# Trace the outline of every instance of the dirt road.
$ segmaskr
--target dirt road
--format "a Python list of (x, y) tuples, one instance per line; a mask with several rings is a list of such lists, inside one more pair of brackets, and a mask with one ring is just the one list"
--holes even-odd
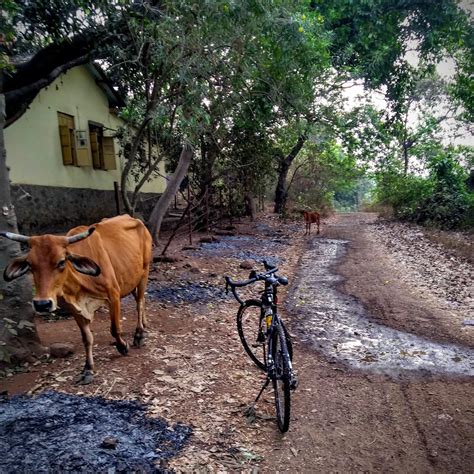
[[(94, 324), (97, 373), (95, 384), (79, 388), (71, 383), (84, 361), (79, 333), (73, 320), (39, 324), (43, 344), (66, 340), (74, 344), (77, 352), (70, 358), (27, 367), (25, 373), (10, 377), (1, 384), (12, 393), (53, 389), (83, 396), (100, 396), (117, 400), (130, 399), (148, 403), (148, 415), (162, 417), (172, 424), (180, 421), (193, 429), (188, 445), (164, 466), (180, 471), (252, 471), (255, 467), (263, 472), (393, 471), (400, 472), (471, 472), (473, 467), (474, 409), (472, 398), (474, 367), (474, 328), (462, 325), (464, 320), (472, 317), (472, 266), (441, 248), (424, 241), (418, 230), (377, 223), (374, 214), (342, 214), (325, 222), (320, 236), (304, 237), (302, 222), (281, 223), (274, 216), (262, 216), (256, 224), (239, 224), (236, 236), (220, 237), (220, 241), (201, 245), (194, 250), (182, 250), (183, 241), (175, 243), (171, 253), (177, 260), (155, 265), (148, 290), (149, 331), (146, 348), (135, 350), (126, 358), (120, 357), (109, 344), (107, 314), (99, 314)], [(295, 339), (295, 362), (301, 384), (294, 394), (290, 432), (283, 436), (276, 430), (271, 390), (259, 404), (256, 418), (245, 417), (244, 408), (257, 394), (263, 377), (243, 353), (235, 327), (236, 302), (222, 292), (222, 274), (244, 279), (249, 271), (241, 268), (242, 261), (252, 261), (270, 257), (291, 280), (290, 291), (282, 294), (285, 305), (283, 315)], [(133, 332), (135, 317), (131, 300), (124, 300), (125, 330), (129, 337)]]
[[(269, 470), (332, 471), (471, 472), (473, 465), (474, 408), (472, 397), (474, 368), (473, 345), (473, 332), (460, 324), (461, 315), (451, 315), (425, 288), (422, 293), (398, 266), (393, 256), (374, 234), (374, 215), (342, 215), (324, 230), (324, 237), (347, 241), (339, 256), (339, 264), (332, 271), (343, 276), (346, 280), (331, 282), (340, 298), (349, 295), (354, 297), (343, 300), (353, 317), (355, 313), (374, 329), (365, 339), (360, 323), (354, 320), (342, 332), (328, 335), (338, 324), (341, 311), (332, 315), (334, 321), (326, 321), (326, 335), (316, 334), (311, 330), (312, 316), (315, 310), (327, 315), (335, 301), (327, 301), (328, 292), (318, 295), (318, 287), (324, 288), (324, 278), (319, 278), (312, 287), (320, 308), (300, 309), (292, 330), (308, 341), (299, 348), (297, 364), (302, 378), (301, 390), (295, 398), (294, 409), (297, 418), (284, 442), (288, 448), (278, 451), (278, 456), (268, 464)], [(435, 345), (436, 341), (462, 342), (465, 346)], [(300, 270), (299, 280), (305, 279), (309, 269)], [(304, 307), (313, 304), (309, 290)], [(321, 265), (321, 258), (311, 261), (314, 266)], [(397, 337), (389, 337), (395, 335), (388, 328), (398, 329)], [(408, 340), (400, 340), (403, 335), (410, 336)], [(463, 317), (470, 317), (466, 310)], [(347, 345), (338, 349), (337, 344)], [(426, 261), (424, 265), (436, 265)]]

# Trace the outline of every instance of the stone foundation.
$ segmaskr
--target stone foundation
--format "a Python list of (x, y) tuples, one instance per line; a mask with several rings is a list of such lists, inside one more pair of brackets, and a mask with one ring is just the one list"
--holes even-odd
[[(20, 232), (29, 235), (47, 233), (61, 233), (79, 225), (88, 225), (98, 222), (103, 218), (116, 216), (117, 212), (114, 191), (97, 190), (91, 189), (42, 186), (34, 185), (20, 185), (12, 184), (11, 189), (13, 202), (15, 206), (19, 229)], [(143, 193), (136, 212), (145, 219), (148, 218), (160, 194), (148, 193)]]

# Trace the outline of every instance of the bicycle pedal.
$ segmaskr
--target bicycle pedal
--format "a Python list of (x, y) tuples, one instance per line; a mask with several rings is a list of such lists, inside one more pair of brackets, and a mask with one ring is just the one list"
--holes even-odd
[(290, 380), (290, 390), (294, 390), (298, 387), (299, 383), (299, 382), (296, 376), (292, 376), (292, 378)]

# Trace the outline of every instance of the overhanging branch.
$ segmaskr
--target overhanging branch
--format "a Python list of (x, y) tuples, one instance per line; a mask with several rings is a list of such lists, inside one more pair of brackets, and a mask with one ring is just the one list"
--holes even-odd
[(2, 91), (5, 95), (6, 105), (6, 126), (10, 125), (23, 114), (41, 89), (52, 83), (55, 79), (72, 67), (87, 63), (97, 54), (98, 46), (102, 46), (107, 39), (108, 35), (107, 30), (102, 29), (87, 30), (69, 39), (64, 40), (59, 43), (53, 43), (42, 49), (29, 59), (16, 65), (15, 72), (4, 75)]

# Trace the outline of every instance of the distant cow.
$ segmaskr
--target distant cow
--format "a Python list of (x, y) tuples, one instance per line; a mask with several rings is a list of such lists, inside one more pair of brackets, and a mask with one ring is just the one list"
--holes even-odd
[(320, 215), (318, 212), (302, 211), (302, 213), (304, 217), (306, 230), (305, 235), (309, 235), (311, 232), (311, 224), (316, 222), (317, 226), (317, 233), (319, 236), (320, 232)]
[(93, 344), (93, 336), (90, 326), (96, 310), (106, 302), (109, 307), (111, 322), (111, 334), (116, 340), (116, 348), (123, 356), (128, 353), (128, 344), (121, 336), (121, 298), (132, 293), (137, 301), (138, 321), (133, 342), (135, 346), (142, 346), (144, 337), (144, 328), (146, 324), (145, 305), (145, 291), (147, 285), (152, 248), (152, 238), (142, 222), (127, 215), (106, 219), (90, 227), (82, 226), (70, 230), (66, 236), (46, 235), (29, 237), (7, 232), (0, 233), (4, 237), (29, 244), (29, 253), (10, 262), (4, 272), (4, 279), (9, 282), (31, 270), (36, 291), (33, 301), (33, 306), (37, 312), (46, 313), (56, 310), (59, 304), (64, 304), (71, 309), (81, 332), (86, 354), (86, 362), (83, 370), (76, 382), (86, 384), (92, 382), (94, 366), (92, 350)]

